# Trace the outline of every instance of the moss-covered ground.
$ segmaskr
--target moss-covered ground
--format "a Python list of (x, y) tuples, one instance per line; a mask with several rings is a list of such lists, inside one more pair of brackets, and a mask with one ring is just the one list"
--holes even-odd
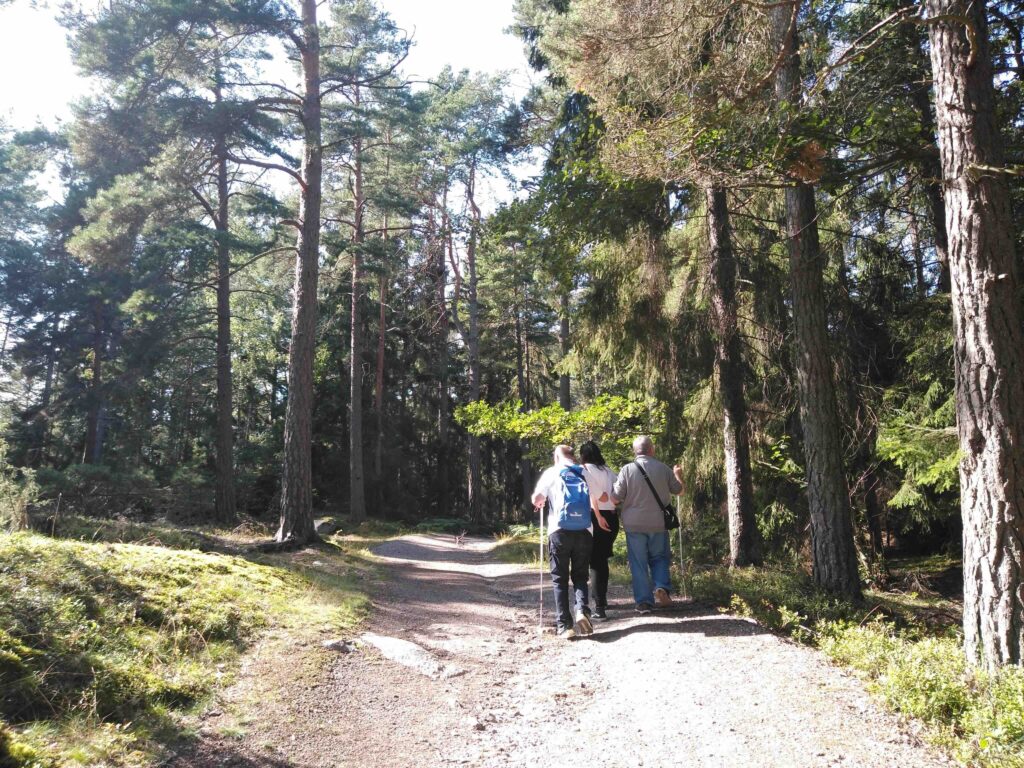
[[(241, 655), (265, 631), (344, 634), (353, 630), (367, 613), (368, 601), (361, 586), (372, 566), (360, 552), (371, 541), (384, 537), (375, 531), (351, 538), (336, 538), (301, 552), (266, 555), (241, 554), (245, 532), (191, 533), (164, 526), (64, 520), (61, 539), (36, 533), (0, 534), (0, 768), (60, 766), (146, 765), (164, 745), (189, 736), (182, 726), (182, 715), (200, 708), (213, 691), (231, 681)], [(221, 542), (228, 552), (202, 551)]]

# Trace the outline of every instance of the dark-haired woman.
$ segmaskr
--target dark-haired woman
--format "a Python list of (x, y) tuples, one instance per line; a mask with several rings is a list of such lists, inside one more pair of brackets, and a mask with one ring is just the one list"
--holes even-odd
[(619, 530), (619, 518), (612, 495), (612, 488), (617, 475), (607, 467), (598, 445), (591, 441), (581, 444), (579, 454), (590, 493), (594, 537), (590, 564), (591, 592), (594, 602), (592, 618), (605, 619), (606, 615), (609, 574), (609, 559), (612, 554), (613, 544)]

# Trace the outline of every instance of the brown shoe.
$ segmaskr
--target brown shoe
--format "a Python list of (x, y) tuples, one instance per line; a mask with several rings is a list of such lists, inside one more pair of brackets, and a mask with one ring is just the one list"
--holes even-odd
[(666, 590), (662, 588), (656, 588), (654, 592), (655, 603), (658, 608), (665, 608), (672, 605), (672, 599)]

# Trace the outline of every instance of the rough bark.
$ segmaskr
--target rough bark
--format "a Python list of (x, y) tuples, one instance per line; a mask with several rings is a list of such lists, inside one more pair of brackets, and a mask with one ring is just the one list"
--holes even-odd
[[(469, 367), (469, 400), (474, 403), (481, 398), (481, 375), (478, 282), (476, 257), (477, 243), (480, 232), (481, 212), (475, 200), (475, 167), (471, 167), (467, 189), (467, 199), (470, 208), (472, 220), (466, 252), (467, 293), (466, 297), (468, 322), (466, 343)], [(483, 515), (483, 488), (481, 462), (481, 441), (478, 436), (470, 435), (467, 442), (468, 458), (468, 499), (470, 518), (474, 521), (481, 522)]]
[(0, 343), (0, 363), (5, 359), (12, 324), (13, 312), (9, 312), (4, 325), (4, 331), (2, 343)]
[[(349, 511), (352, 522), (357, 523), (366, 519), (363, 444), (362, 363), (363, 340), (362, 295), (363, 291), (362, 266), (362, 247), (364, 239), (364, 225), (365, 201), (363, 191), (363, 173), (362, 140), (356, 137), (353, 149), (354, 213), (353, 246), (351, 250), (350, 361), (350, 419), (349, 438), (350, 458)], [(359, 91), (358, 86), (355, 92), (355, 103), (357, 110), (359, 105)]]
[[(560, 314), (559, 337), (561, 356), (563, 361), (567, 358), (571, 350), (570, 329), (570, 298), (568, 292), (561, 294), (560, 301)], [(570, 375), (566, 372), (562, 372), (559, 377), (559, 403), (562, 408), (567, 411), (571, 409)]]
[[(860, 597), (858, 567), (853, 538), (852, 516), (842, 457), (842, 445), (827, 332), (823, 280), (824, 255), (819, 244), (816, 206), (813, 187), (799, 180), (785, 189), (786, 226), (792, 295), (792, 311), (795, 334), (795, 364), (808, 486), (814, 580), (827, 590), (855, 599)], [(784, 50), (784, 59), (776, 74), (776, 96), (781, 104), (798, 105), (801, 100), (800, 69), (795, 24), (790, 5), (783, 5), (772, 10), (775, 32)]]
[(104, 315), (101, 303), (96, 301), (93, 310), (93, 318), (94, 322), (91, 369), (91, 379), (88, 396), (85, 443), (83, 455), (83, 464), (98, 464), (102, 459), (102, 450), (104, 434), (104, 423), (105, 401), (103, 377), (103, 366), (106, 348), (106, 338), (104, 324)]
[(883, 553), (882, 522), (884, 518), (884, 509), (878, 497), (878, 490), (880, 486), (880, 482), (874, 469), (870, 467), (865, 471), (864, 486), (865, 509), (871, 540), (872, 553), (877, 557)]
[(948, 0), (926, 0), (945, 204), (953, 307), (955, 378), (959, 443), (964, 572), (964, 640), (968, 659), (992, 670), (1003, 664), (1021, 664), (1024, 645), (1024, 454), (1024, 340), (1009, 189), (1004, 176), (989, 171), (1002, 165), (1001, 141), (994, 120), (992, 74), (988, 49), (985, 4)]
[(716, 339), (715, 366), (723, 408), (723, 436), (730, 546), (730, 562), (732, 566), (746, 566), (759, 562), (758, 534), (755, 520), (746, 405), (743, 384), (743, 367), (740, 338), (737, 325), (736, 280), (736, 262), (732, 247), (726, 190), (709, 186), (705, 191), (708, 225), (712, 318)]
[[(919, 132), (925, 152), (919, 163), (919, 168), (924, 178), (924, 193), (932, 225), (936, 257), (939, 267), (937, 288), (939, 292), (949, 293), (951, 285), (945, 205), (942, 188), (942, 171), (938, 154), (934, 152), (936, 140), (936, 128), (927, 87), (914, 87), (912, 91), (912, 99), (919, 116)], [(918, 30), (908, 26), (905, 33), (915, 35), (913, 48), (923, 71), (928, 69), (928, 55), (923, 47), (923, 41)]]
[(302, 0), (302, 43), (300, 54), (304, 80), (302, 106), (303, 144), (302, 177), (293, 299), (292, 330), (288, 364), (288, 396), (285, 415), (280, 524), (276, 537), (277, 541), (305, 542), (316, 538), (313, 516), (311, 472), (312, 452), (313, 363), (317, 316), (317, 294), (322, 186), (322, 154), (320, 88), (320, 51), (316, 12), (317, 0)]
[[(51, 345), (46, 352), (46, 368), (43, 389), (40, 400), (40, 404), (35, 419), (35, 428), (36, 432), (34, 456), (31, 465), (35, 467), (40, 467), (47, 463), (47, 457), (51, 432), (51, 421), (50, 410), (53, 392), (57, 352)], [(56, 331), (57, 322), (53, 322)]]
[(436, 364), (437, 380), (437, 410), (436, 499), (439, 514), (446, 514), (450, 509), (450, 488), (449, 475), (450, 469), (449, 442), (450, 409), (448, 376), (450, 319), (446, 294), (447, 282), (446, 256), (450, 243), (451, 234), (447, 203), (448, 191), (446, 187), (443, 195), (442, 208), (442, 226), (436, 254), (436, 279), (437, 335), (438, 351)]
[[(529, 408), (529, 398), (528, 383), (524, 358), (524, 350), (525, 342), (520, 314), (520, 309), (517, 307), (512, 310), (516, 313), (514, 325), (516, 344), (516, 364), (518, 395), (522, 403), (521, 412), (526, 412)], [(519, 442), (520, 458), (519, 463), (522, 488), (521, 508), (528, 513), (532, 510), (532, 503), (531, 499), (533, 487), (532, 476), (532, 468), (529, 460), (526, 455), (527, 451), (527, 445), (524, 440)]]
[[(384, 416), (384, 389), (387, 319), (386, 305), (388, 281), (386, 264), (381, 270), (378, 282), (378, 328), (376, 358), (374, 407), (375, 417), (375, 433), (373, 465), (376, 501), (378, 512), (382, 517), (388, 517), (385, 501), (385, 486), (383, 472)], [(387, 252), (389, 236), (389, 210), (385, 207), (383, 215), (383, 227), (384, 251)], [(391, 158), (389, 153), (385, 161), (385, 185), (390, 178)], [(387, 144), (391, 145), (392, 137), (390, 126), (385, 135)]]
[[(228, 163), (225, 129), (222, 125), (218, 134), (215, 150), (217, 165), (217, 216), (215, 222), (216, 232), (217, 266), (216, 300), (217, 310), (216, 351), (216, 378), (217, 392), (215, 452), (216, 477), (215, 490), (215, 514), (218, 521), (227, 522), (235, 518), (235, 499), (233, 453), (233, 407), (231, 341), (230, 290), (231, 263), (230, 258)], [(217, 104), (221, 102), (220, 75), (219, 70), (214, 92)]]
[[(386, 312), (387, 278), (382, 269), (378, 283), (379, 299), (378, 335), (376, 357), (376, 371), (374, 405), (376, 430), (374, 445), (374, 464), (373, 468), (379, 514), (386, 518), (385, 493), (383, 471), (384, 413), (384, 388), (387, 316)], [(385, 222), (385, 233), (387, 227)]]

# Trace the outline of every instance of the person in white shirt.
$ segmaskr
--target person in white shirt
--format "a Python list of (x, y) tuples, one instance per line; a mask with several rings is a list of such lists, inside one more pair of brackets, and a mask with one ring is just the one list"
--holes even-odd
[[(537, 483), (532, 499), (534, 506), (542, 514), (545, 503), (551, 504), (548, 518), (549, 540), (549, 555), (556, 608), (556, 631), (563, 638), (570, 639), (578, 635), (592, 635), (587, 581), (592, 544), (591, 503), (583, 468), (577, 464), (572, 448), (566, 445), (559, 445), (554, 450), (554, 464), (543, 472)], [(575, 622), (570, 608), (569, 589), (570, 578), (574, 592), (576, 613)]]
[(597, 619), (606, 619), (608, 582), (609, 578), (609, 560), (612, 555), (614, 542), (619, 532), (619, 518), (613, 496), (613, 486), (617, 478), (616, 473), (607, 467), (598, 445), (591, 440), (580, 445), (579, 453), (590, 493), (593, 519), (593, 546), (590, 560), (591, 588), (594, 604), (591, 616)]

